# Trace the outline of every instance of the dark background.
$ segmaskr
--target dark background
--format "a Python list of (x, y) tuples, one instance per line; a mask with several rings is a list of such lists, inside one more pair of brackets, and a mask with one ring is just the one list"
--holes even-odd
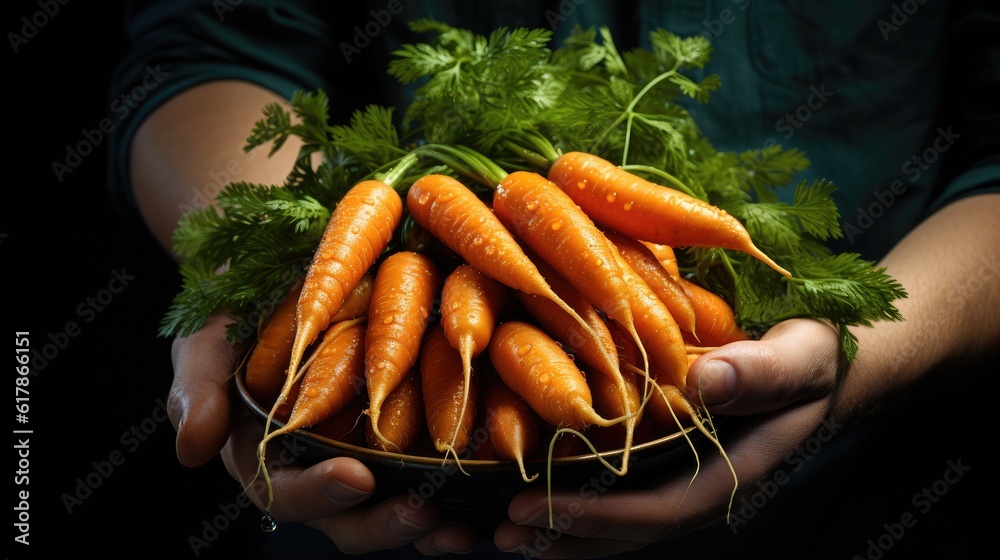
[[(112, 69), (126, 47), (120, 24), (122, 2), (66, 3), (17, 51), (5, 44), (6, 181), (0, 229), (0, 257), (8, 303), (3, 314), (8, 331), (30, 331), (31, 348), (40, 352), (48, 345), (49, 358), (36, 360), (30, 382), (29, 424), (12, 428), (30, 428), (30, 547), (12, 543), (10, 557), (40, 557), (43, 552), (95, 553), (107, 558), (156, 557), (195, 558), (189, 537), (205, 538), (201, 559), (261, 556), (268, 538), (258, 528), (259, 513), (238, 497), (241, 489), (217, 460), (195, 470), (180, 466), (173, 452), (173, 431), (162, 409), (171, 380), (170, 342), (156, 337), (157, 323), (180, 285), (174, 265), (141, 227), (117, 213), (106, 198), (103, 142), (60, 182), (51, 168), (53, 161), (64, 161), (66, 147), (85, 139), (82, 131), (95, 129), (108, 110), (107, 85)], [(726, 528), (659, 546), (655, 556), (698, 557), (765, 554), (771, 557), (866, 557), (871, 540), (877, 540), (906, 512), (916, 512), (916, 524), (868, 558), (971, 558), (976, 547), (991, 547), (997, 483), (987, 449), (995, 442), (990, 409), (997, 382), (990, 379), (975, 387), (957, 381), (947, 394), (916, 394), (905, 406), (839, 445), (825, 448), (808, 463), (814, 477), (795, 491), (781, 491), (735, 536)], [(912, 497), (941, 479), (951, 460), (971, 468), (924, 514), (915, 509)], [(41, 10), (37, 2), (5, 3), (4, 31), (21, 34), (23, 20)], [(118, 294), (107, 291), (117, 271), (131, 278)], [(100, 312), (87, 298), (99, 298)], [(222, 531), (205, 529), (210, 522)]]

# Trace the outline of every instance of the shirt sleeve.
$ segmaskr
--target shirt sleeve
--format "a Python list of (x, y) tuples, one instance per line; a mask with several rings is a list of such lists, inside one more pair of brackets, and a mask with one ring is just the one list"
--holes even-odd
[(978, 194), (1000, 192), (1000, 7), (990, 2), (980, 1), (970, 3), (970, 7), (955, 14), (950, 44), (944, 117), (941, 121), (947, 137), (949, 127), (953, 128), (952, 135), (958, 134), (953, 143), (954, 152), (949, 154), (938, 193), (928, 208), (928, 213), (932, 213), (959, 199)]
[(136, 130), (145, 118), (172, 96), (199, 83), (223, 79), (246, 80), (289, 98), (296, 89), (330, 88), (327, 78), (337, 63), (336, 33), (330, 29), (323, 2), (252, 0), (239, 2), (217, 2), (134, 0), (129, 2), (123, 15), (129, 48), (113, 74), (108, 89), (109, 117), (114, 124), (107, 148), (107, 172), (109, 193), (114, 204), (128, 215), (137, 216), (137, 211), (129, 180), (129, 147)]

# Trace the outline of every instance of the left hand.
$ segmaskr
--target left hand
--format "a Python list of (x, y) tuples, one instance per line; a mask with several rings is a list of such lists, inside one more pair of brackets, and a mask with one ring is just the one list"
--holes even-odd
[[(838, 333), (833, 326), (816, 320), (794, 319), (778, 324), (759, 340), (728, 344), (700, 357), (689, 371), (687, 393), (694, 403), (699, 402), (699, 382), (704, 400), (713, 415), (759, 416), (742, 420), (737, 431), (724, 433), (723, 448), (735, 468), (741, 488), (754, 488), (780, 466), (791, 451), (819, 430), (830, 411), (834, 392), (842, 372)], [(683, 476), (651, 481), (643, 487), (584, 494), (575, 488), (553, 489), (552, 502), (555, 530), (549, 530), (547, 493), (544, 487), (528, 489), (514, 498), (508, 509), (510, 520), (498, 527), (493, 540), (500, 549), (541, 558), (591, 558), (638, 549), (658, 541), (725, 521), (733, 497), (734, 479), (728, 465), (717, 452), (710, 458), (702, 457), (701, 471), (688, 489), (689, 479)]]

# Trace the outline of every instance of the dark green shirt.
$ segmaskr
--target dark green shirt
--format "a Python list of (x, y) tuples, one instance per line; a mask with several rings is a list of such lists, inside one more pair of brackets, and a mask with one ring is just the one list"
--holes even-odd
[(775, 144), (802, 149), (813, 163), (798, 179), (828, 178), (836, 184), (844, 238), (832, 244), (835, 250), (859, 252), (871, 259), (878, 258), (929, 213), (961, 197), (1000, 189), (1000, 16), (975, 3), (916, 0), (900, 2), (753, 2), (749, 0), (604, 2), (597, 0), (486, 3), (403, 0), (346, 3), (271, 0), (161, 1), (132, 1), (124, 19), (133, 45), (108, 90), (113, 99), (140, 86), (154, 72), (158, 80), (121, 119), (109, 147), (111, 188), (117, 200), (134, 212), (128, 181), (128, 145), (137, 125), (165, 99), (197, 83), (220, 79), (244, 79), (288, 96), (297, 89), (323, 88), (331, 95), (334, 119), (345, 119), (353, 110), (369, 103), (403, 105), (406, 92), (385, 73), (391, 50), (403, 43), (419, 40), (406, 29), (406, 21), (427, 16), (485, 33), (498, 26), (551, 27), (558, 43), (575, 25), (611, 27), (621, 49), (644, 45), (648, 32), (660, 26), (680, 35), (702, 34), (714, 43), (713, 59), (702, 72), (721, 75), (723, 85), (707, 105), (691, 104), (692, 115), (719, 149), (740, 151)]

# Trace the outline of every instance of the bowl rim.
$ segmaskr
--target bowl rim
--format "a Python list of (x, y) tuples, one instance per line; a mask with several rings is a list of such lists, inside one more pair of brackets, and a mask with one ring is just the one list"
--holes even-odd
[[(286, 435), (304, 440), (311, 445), (329, 452), (331, 457), (344, 456), (398, 466), (445, 468), (460, 468), (468, 472), (521, 471), (515, 460), (463, 458), (459, 461), (449, 456), (427, 456), (385, 451), (338, 441), (300, 428)], [(551, 468), (600, 462), (599, 458), (609, 463), (622, 457), (624, 449), (618, 449), (551, 458)], [(629, 451), (632, 456), (700, 435), (695, 426), (685, 426), (679, 430), (658, 438), (633, 445)], [(252, 415), (263, 424), (267, 422), (268, 412), (250, 394), (245, 384), (245, 366), (236, 371), (236, 386), (241, 399)], [(550, 464), (549, 459), (534, 457), (524, 461), (525, 466), (540, 466), (544, 469)], [(285, 422), (272, 418), (272, 428), (281, 428)]]

